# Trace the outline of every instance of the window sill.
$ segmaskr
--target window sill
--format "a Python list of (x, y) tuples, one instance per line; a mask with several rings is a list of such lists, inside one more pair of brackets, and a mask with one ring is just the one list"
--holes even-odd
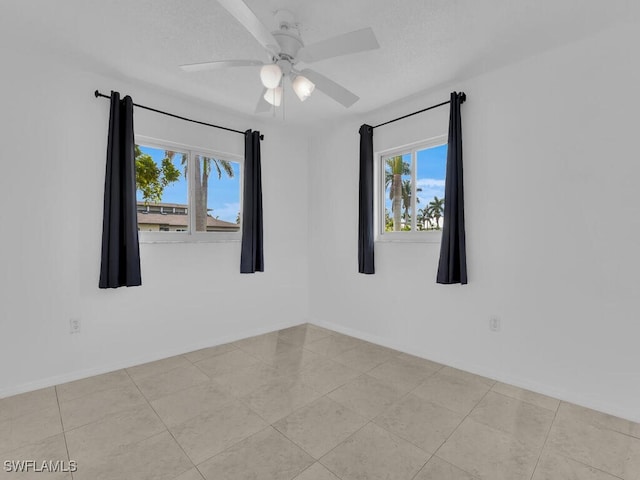
[(221, 233), (209, 234), (204, 233), (200, 234), (194, 234), (163, 232), (139, 232), (139, 244), (182, 244), (205, 243), (241, 243), (241, 234), (236, 234)]
[(388, 232), (384, 234), (379, 234), (375, 240), (378, 243), (414, 243), (437, 244), (441, 244), (442, 231), (438, 231), (434, 232)]

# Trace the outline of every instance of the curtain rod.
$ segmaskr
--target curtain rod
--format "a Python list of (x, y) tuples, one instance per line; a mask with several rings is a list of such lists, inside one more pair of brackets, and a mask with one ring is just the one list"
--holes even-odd
[[(380, 124), (372, 127), (373, 129), (395, 122), (414, 115), (425, 112), (432, 109), (445, 105), (450, 103), (450, 100), (449, 100), (426, 108), (394, 119)], [(466, 100), (466, 94), (463, 92), (458, 93), (461, 103), (464, 103)]]
[[(183, 120), (190, 122), (199, 124), (224, 130), (244, 135), (245, 132), (229, 128), (196, 120), (191, 119), (167, 112), (153, 108), (134, 103), (133, 102), (133, 106), (151, 111), (175, 118)], [(112, 96), (103, 94), (97, 90), (95, 90), (94, 94), (96, 98), (101, 97), (110, 99)], [(261, 134), (259, 139), (263, 140), (265, 136)]]

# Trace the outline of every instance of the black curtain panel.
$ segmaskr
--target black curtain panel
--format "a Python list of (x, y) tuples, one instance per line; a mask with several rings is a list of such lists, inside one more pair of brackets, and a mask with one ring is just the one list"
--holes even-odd
[(119, 93), (111, 91), (110, 115), (107, 150), (104, 201), (101, 267), (99, 282), (99, 288), (115, 288), (123, 286), (141, 286), (141, 274), (137, 222), (133, 114), (133, 100), (128, 96), (121, 100)]
[(359, 217), (358, 240), (358, 259), (359, 273), (368, 274), (375, 274), (374, 261), (374, 208), (373, 191), (374, 187), (373, 174), (373, 128), (365, 124), (360, 127), (360, 162), (359, 185)]
[(464, 93), (451, 92), (447, 163), (446, 169), (445, 192), (444, 221), (439, 263), (437, 277), (437, 283), (444, 284), (467, 284), (466, 247), (465, 240), (464, 205), (462, 136), (460, 106), (464, 99)]
[(244, 186), (243, 206), (241, 260), (240, 273), (264, 272), (263, 245), (263, 225), (262, 202), (261, 171), (260, 136), (258, 131), (246, 130), (245, 135)]

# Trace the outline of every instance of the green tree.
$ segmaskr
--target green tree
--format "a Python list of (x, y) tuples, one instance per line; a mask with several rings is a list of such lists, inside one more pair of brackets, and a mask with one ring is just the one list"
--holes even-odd
[(389, 232), (394, 230), (393, 229), (393, 221), (391, 217), (390, 218), (390, 214), (389, 209), (385, 208), (385, 231)]
[(402, 175), (407, 175), (411, 173), (409, 164), (403, 161), (401, 156), (395, 156), (385, 160), (386, 164), (385, 175), (385, 188), (390, 187), (389, 199), (392, 201), (393, 225), (393, 231), (401, 231), (401, 219), (402, 213), (401, 209), (402, 201)]
[(444, 198), (440, 199), (435, 195), (433, 200), (429, 203), (428, 206), (429, 217), (433, 219), (435, 225), (435, 229), (440, 230), (439, 219), (444, 215), (444, 204), (445, 200)]
[(152, 202), (156, 203), (161, 201), (164, 190), (167, 185), (178, 180), (180, 176), (180, 172), (173, 164), (170, 158), (165, 156), (159, 167), (151, 156), (142, 152), (138, 145), (135, 145), (136, 188), (141, 192), (145, 204)]

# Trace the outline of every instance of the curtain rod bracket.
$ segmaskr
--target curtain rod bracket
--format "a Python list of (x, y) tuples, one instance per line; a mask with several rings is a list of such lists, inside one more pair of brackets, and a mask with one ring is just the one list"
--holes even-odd
[[(443, 102), (412, 113), (405, 115), (383, 123), (370, 127), (374, 129), (403, 119), (404, 119), (427, 111), (450, 103), (450, 100)], [(457, 94), (461, 104), (466, 101), (466, 95), (464, 92), (460, 92)]]

